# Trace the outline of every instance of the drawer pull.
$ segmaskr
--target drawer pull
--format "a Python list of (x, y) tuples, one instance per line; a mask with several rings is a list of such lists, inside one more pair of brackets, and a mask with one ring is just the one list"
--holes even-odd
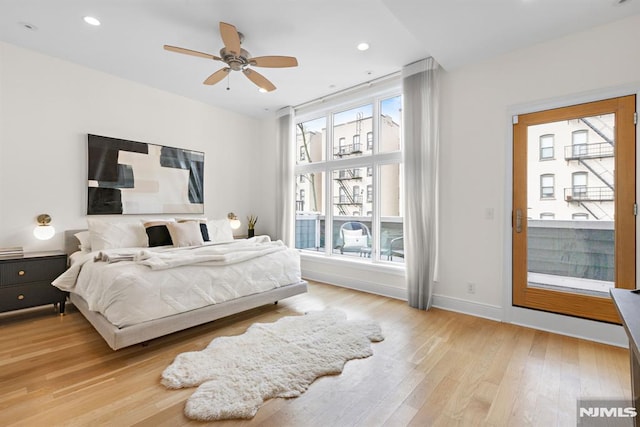
[(18, 273), (19, 276), (23, 276), (25, 275), (25, 271), (24, 270), (20, 270)]
[(24, 295), (20, 294), (21, 295), (18, 295), (17, 299), (19, 300), (23, 300), (25, 298)]

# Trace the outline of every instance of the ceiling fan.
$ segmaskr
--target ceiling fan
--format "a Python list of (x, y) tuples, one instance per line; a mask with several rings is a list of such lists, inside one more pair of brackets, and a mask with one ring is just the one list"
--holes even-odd
[(207, 85), (213, 85), (219, 82), (232, 71), (242, 71), (245, 76), (255, 84), (263, 91), (269, 92), (276, 89), (275, 85), (262, 75), (249, 67), (251, 66), (260, 67), (275, 68), (294, 67), (298, 65), (297, 58), (288, 56), (271, 56), (251, 57), (250, 53), (240, 46), (244, 38), (243, 34), (238, 32), (235, 26), (221, 21), (219, 25), (221, 36), (224, 46), (220, 51), (220, 57), (210, 54), (174, 46), (164, 45), (164, 49), (170, 51), (224, 62), (228, 65), (220, 69), (209, 76), (203, 83)]

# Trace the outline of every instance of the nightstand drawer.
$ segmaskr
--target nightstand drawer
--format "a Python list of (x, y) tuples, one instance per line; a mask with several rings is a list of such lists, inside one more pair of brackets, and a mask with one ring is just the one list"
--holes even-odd
[(0, 312), (13, 310), (65, 301), (66, 293), (59, 290), (48, 282), (37, 282), (15, 286), (4, 286), (0, 288)]
[(0, 264), (0, 285), (7, 286), (18, 284), (42, 281), (51, 281), (64, 272), (66, 268), (66, 256), (56, 256), (52, 257), (17, 260), (7, 263)]

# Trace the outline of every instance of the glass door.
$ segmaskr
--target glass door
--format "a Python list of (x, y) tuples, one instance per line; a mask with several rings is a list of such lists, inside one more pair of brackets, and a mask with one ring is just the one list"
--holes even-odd
[(634, 123), (635, 95), (527, 114), (518, 116), (514, 125), (513, 216), (513, 305), (617, 323), (619, 319), (608, 295), (611, 287), (635, 289), (635, 127)]

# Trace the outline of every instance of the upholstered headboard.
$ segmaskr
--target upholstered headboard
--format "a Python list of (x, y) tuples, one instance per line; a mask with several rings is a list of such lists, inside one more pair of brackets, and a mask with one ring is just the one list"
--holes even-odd
[(79, 250), (79, 246), (80, 242), (75, 236), (75, 234), (81, 231), (87, 231), (83, 229), (77, 229), (75, 230), (66, 230), (64, 233), (64, 250), (67, 255), (69, 255)]

